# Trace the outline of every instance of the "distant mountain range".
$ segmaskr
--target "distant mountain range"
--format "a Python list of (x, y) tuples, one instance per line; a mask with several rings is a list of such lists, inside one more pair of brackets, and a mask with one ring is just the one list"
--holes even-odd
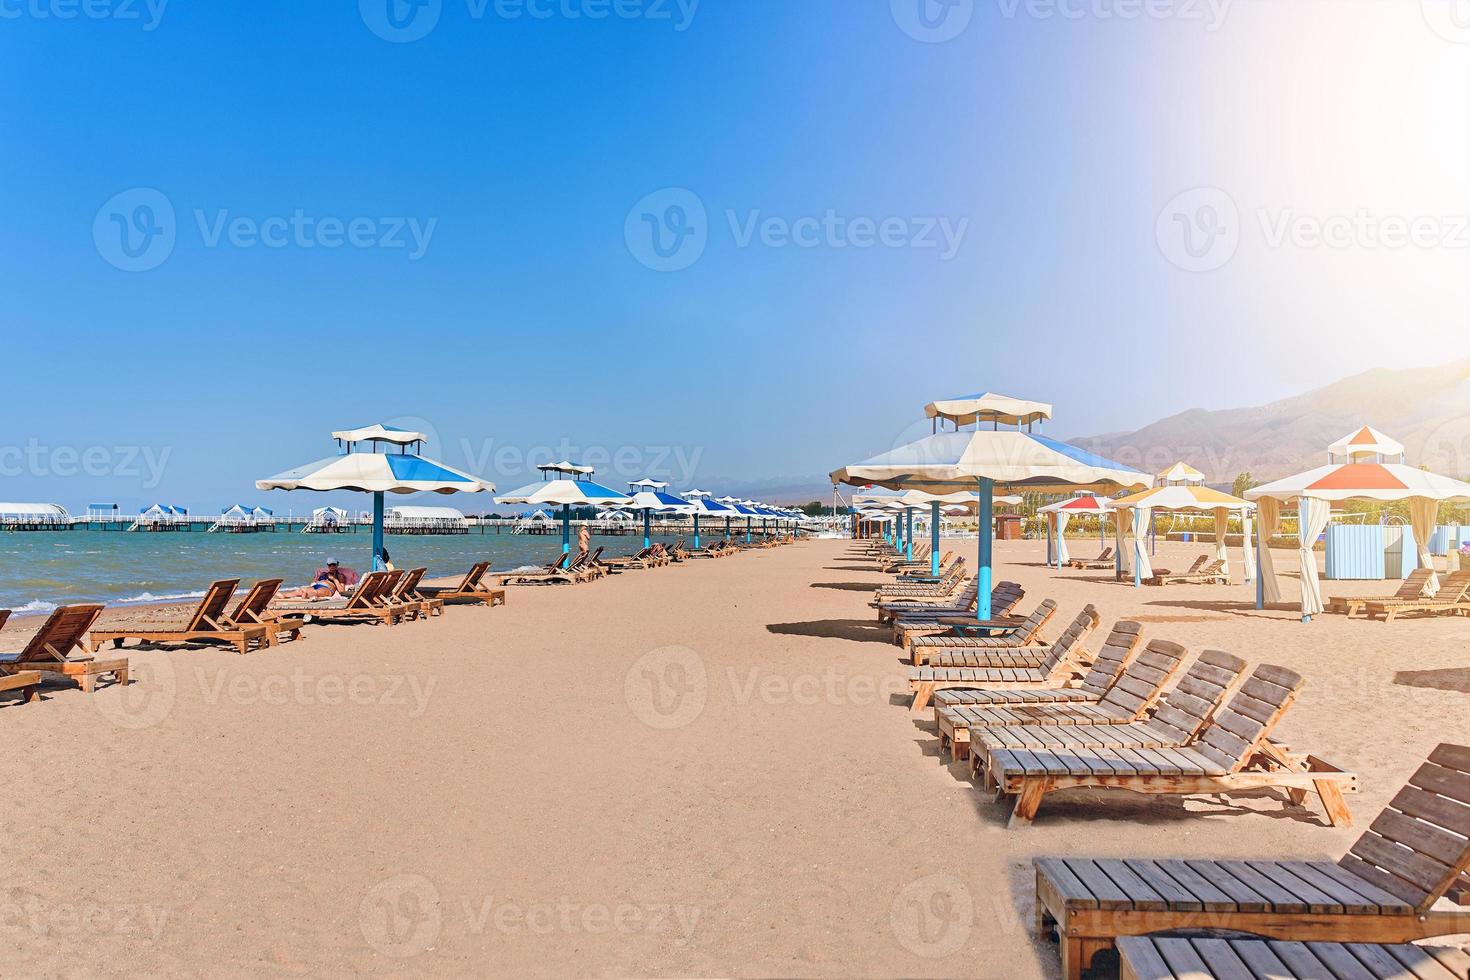
[(1374, 369), (1306, 393), (1254, 407), (1219, 410), (1191, 409), (1133, 431), (1069, 439), (1073, 444), (1152, 474), (1181, 459), (1202, 471), (1210, 483), (1229, 485), (1240, 472), (1249, 471), (1256, 481), (1270, 480), (1327, 462), (1326, 447), (1361, 426), (1369, 424), (1405, 445), (1408, 462), (1451, 476), (1470, 477), (1470, 363), (1470, 358), (1443, 366), (1409, 369)]
[[(1218, 410), (1190, 409), (1133, 431), (1069, 438), (1074, 445), (1153, 474), (1182, 459), (1199, 469), (1212, 484), (1228, 487), (1239, 473), (1248, 471), (1258, 483), (1327, 463), (1326, 447), (1364, 424), (1371, 425), (1405, 445), (1408, 462), (1447, 475), (1470, 479), (1470, 358), (1441, 366), (1409, 369), (1374, 369), (1303, 394), (1253, 407)], [(831, 500), (831, 486), (822, 475), (753, 481), (708, 481), (737, 495), (784, 503)]]

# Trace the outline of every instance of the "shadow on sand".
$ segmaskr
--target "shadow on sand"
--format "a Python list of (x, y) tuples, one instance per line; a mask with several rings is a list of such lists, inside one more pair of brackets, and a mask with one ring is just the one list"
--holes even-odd
[(809, 587), (844, 591), (873, 592), (879, 587), (879, 583), (849, 582), (827, 582), (823, 583), (812, 583)]
[(779, 635), (832, 638), (861, 642), (877, 642), (891, 645), (892, 639), (891, 629), (880, 627), (876, 620), (833, 619), (794, 623), (767, 624), (768, 632)]
[(1393, 681), (1395, 685), (1427, 689), (1449, 691), (1470, 694), (1470, 668), (1446, 668), (1433, 670), (1401, 671), (1394, 673)]

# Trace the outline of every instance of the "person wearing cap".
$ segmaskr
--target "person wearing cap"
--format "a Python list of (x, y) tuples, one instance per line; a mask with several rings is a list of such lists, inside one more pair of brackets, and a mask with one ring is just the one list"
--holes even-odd
[(358, 575), (353, 569), (342, 566), (336, 558), (329, 558), (325, 567), (317, 569), (314, 581), (303, 587), (277, 592), (280, 598), (293, 598), (310, 599), (327, 598), (346, 593), (358, 580)]

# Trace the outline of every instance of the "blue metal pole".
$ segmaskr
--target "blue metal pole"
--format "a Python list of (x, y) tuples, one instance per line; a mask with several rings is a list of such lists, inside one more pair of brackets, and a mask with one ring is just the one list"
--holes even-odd
[(905, 532), (906, 548), (906, 560), (913, 561), (913, 508), (906, 508), (905, 513), (906, 528)]
[(648, 549), (651, 545), (650, 522), (651, 524), (651, 510), (645, 507), (644, 512), (644, 530), (643, 545), (644, 549)]
[(747, 516), (747, 527), (745, 535), (745, 543), (750, 544), (752, 541), (752, 535), (753, 519), (749, 516)]
[(693, 517), (693, 546), (695, 550), (699, 550), (701, 546), (700, 544), (699, 521), (699, 514), (696, 510)]
[(563, 504), (563, 533), (562, 537), (563, 553), (569, 553), (570, 549), (570, 509), (569, 504)]
[(385, 495), (380, 491), (373, 494), (372, 560), (371, 570), (375, 571), (380, 569), (383, 563), (381, 558), (384, 548), (384, 529)]
[(1261, 535), (1257, 531), (1255, 545), (1256, 554), (1256, 574), (1255, 591), (1256, 595), (1255, 608), (1259, 610), (1264, 610), (1264, 578), (1262, 572), (1262, 549)]
[(980, 482), (979, 497), (979, 538), (977, 580), (977, 620), (987, 620), (991, 618), (992, 556), (992, 542), (991, 537), (994, 482), (991, 478), (982, 478)]
[(937, 577), (940, 572), (940, 503), (936, 501), (931, 501), (931, 575)]

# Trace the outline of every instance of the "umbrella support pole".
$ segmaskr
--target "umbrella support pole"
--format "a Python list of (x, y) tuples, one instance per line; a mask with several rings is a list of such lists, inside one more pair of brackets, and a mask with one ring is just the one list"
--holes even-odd
[(696, 513), (693, 518), (693, 547), (696, 551), (700, 549), (699, 515)]
[(569, 505), (563, 503), (563, 515), (562, 542), (563, 554), (570, 553), (570, 510)]
[(384, 547), (385, 500), (383, 491), (373, 492), (372, 529), (372, 562), (369, 570), (376, 571), (383, 567), (382, 555)]
[(992, 560), (993, 544), (991, 536), (994, 480), (983, 477), (980, 481), (979, 498), (977, 592), (977, 619), (982, 621), (991, 619)]
[(940, 532), (940, 502), (936, 500), (931, 502), (931, 531), (930, 535), (931, 543), (931, 576), (937, 578), (940, 573), (940, 555), (941, 551)]

